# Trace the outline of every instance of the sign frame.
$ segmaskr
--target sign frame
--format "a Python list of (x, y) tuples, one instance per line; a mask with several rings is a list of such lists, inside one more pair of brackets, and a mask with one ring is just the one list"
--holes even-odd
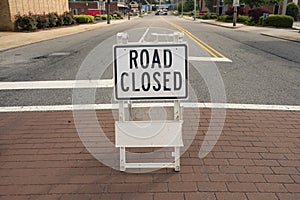
[[(114, 92), (115, 100), (120, 101), (125, 101), (130, 100), (128, 101), (137, 100), (162, 100), (160, 101), (167, 100), (178, 100), (183, 99), (183, 100), (188, 98), (188, 78), (189, 74), (188, 65), (188, 45), (185, 43), (162, 43), (146, 44), (142, 44), (138, 43), (140, 44), (122, 44), (114, 45), (113, 48), (113, 60), (114, 58), (113, 67), (114, 85)], [(119, 97), (118, 92), (118, 86), (117, 88), (118, 81), (117, 77), (118, 73), (118, 68), (117, 53), (117, 49), (120, 48), (138, 48), (157, 47), (159, 50), (159, 48), (178, 47), (184, 47), (184, 56), (183, 54), (184, 60), (184, 68), (185, 74), (183, 78), (183, 81), (185, 89), (184, 93), (186, 93), (182, 96), (147, 96), (127, 97)]]
[(240, 4), (239, 0), (233, 0), (233, 6), (240, 6)]

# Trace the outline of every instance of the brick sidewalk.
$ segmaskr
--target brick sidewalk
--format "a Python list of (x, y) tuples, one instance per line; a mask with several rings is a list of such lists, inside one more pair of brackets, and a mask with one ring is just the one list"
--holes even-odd
[[(72, 112), (6, 113), (0, 113), (0, 200), (29, 199), (73, 199), (111, 199), (124, 199), (159, 200), (178, 199), (195, 200), (232, 199), (267, 200), (271, 199), (293, 200), (300, 199), (300, 112), (268, 111), (238, 110), (227, 110), (226, 122), (222, 134), (213, 150), (203, 159), (198, 159), (198, 152), (209, 124), (210, 118), (210, 109), (199, 109), (201, 118), (199, 124), (193, 117), (198, 110), (192, 109), (184, 109), (184, 135), (197, 129), (197, 136), (188, 150), (181, 158), (181, 170), (178, 174), (171, 169), (162, 169), (153, 173), (139, 174), (122, 173), (104, 166), (90, 155), (81, 142), (75, 128)], [(113, 138), (114, 132), (114, 119), (115, 111), (103, 110), (97, 112), (98, 118), (107, 135)], [(219, 129), (219, 124), (213, 124), (214, 128)], [(89, 117), (89, 111), (84, 114)]]

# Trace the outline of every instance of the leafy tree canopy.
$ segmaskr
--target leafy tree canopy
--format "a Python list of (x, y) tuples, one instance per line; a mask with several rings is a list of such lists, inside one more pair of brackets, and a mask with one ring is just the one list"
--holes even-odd
[(213, 10), (214, 0), (205, 0), (205, 4), (206, 6), (209, 10), (211, 13)]

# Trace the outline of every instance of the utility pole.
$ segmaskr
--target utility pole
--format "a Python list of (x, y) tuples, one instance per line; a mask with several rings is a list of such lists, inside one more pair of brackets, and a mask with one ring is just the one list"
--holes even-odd
[(194, 22), (196, 19), (196, 0), (194, 0)]
[(110, 24), (110, 0), (108, 0), (107, 3), (108, 3), (107, 8), (107, 24)]
[(128, 20), (130, 20), (131, 6), (129, 2), (128, 7)]
[(183, 0), (181, 0), (181, 17), (183, 17)]
[(236, 26), (237, 18), (237, 6), (234, 6), (234, 11), (233, 22), (233, 26)]
[(233, 0), (234, 11), (233, 20), (233, 26), (236, 26), (237, 18), (237, 8), (239, 5), (239, 0)]
[(141, 0), (139, 0), (139, 17), (141, 17), (141, 11), (142, 7)]

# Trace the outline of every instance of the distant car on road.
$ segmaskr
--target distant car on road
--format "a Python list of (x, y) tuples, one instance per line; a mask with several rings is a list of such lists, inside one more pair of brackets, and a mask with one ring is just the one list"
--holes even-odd
[(168, 13), (164, 11), (158, 11), (154, 14), (157, 15), (167, 15)]

